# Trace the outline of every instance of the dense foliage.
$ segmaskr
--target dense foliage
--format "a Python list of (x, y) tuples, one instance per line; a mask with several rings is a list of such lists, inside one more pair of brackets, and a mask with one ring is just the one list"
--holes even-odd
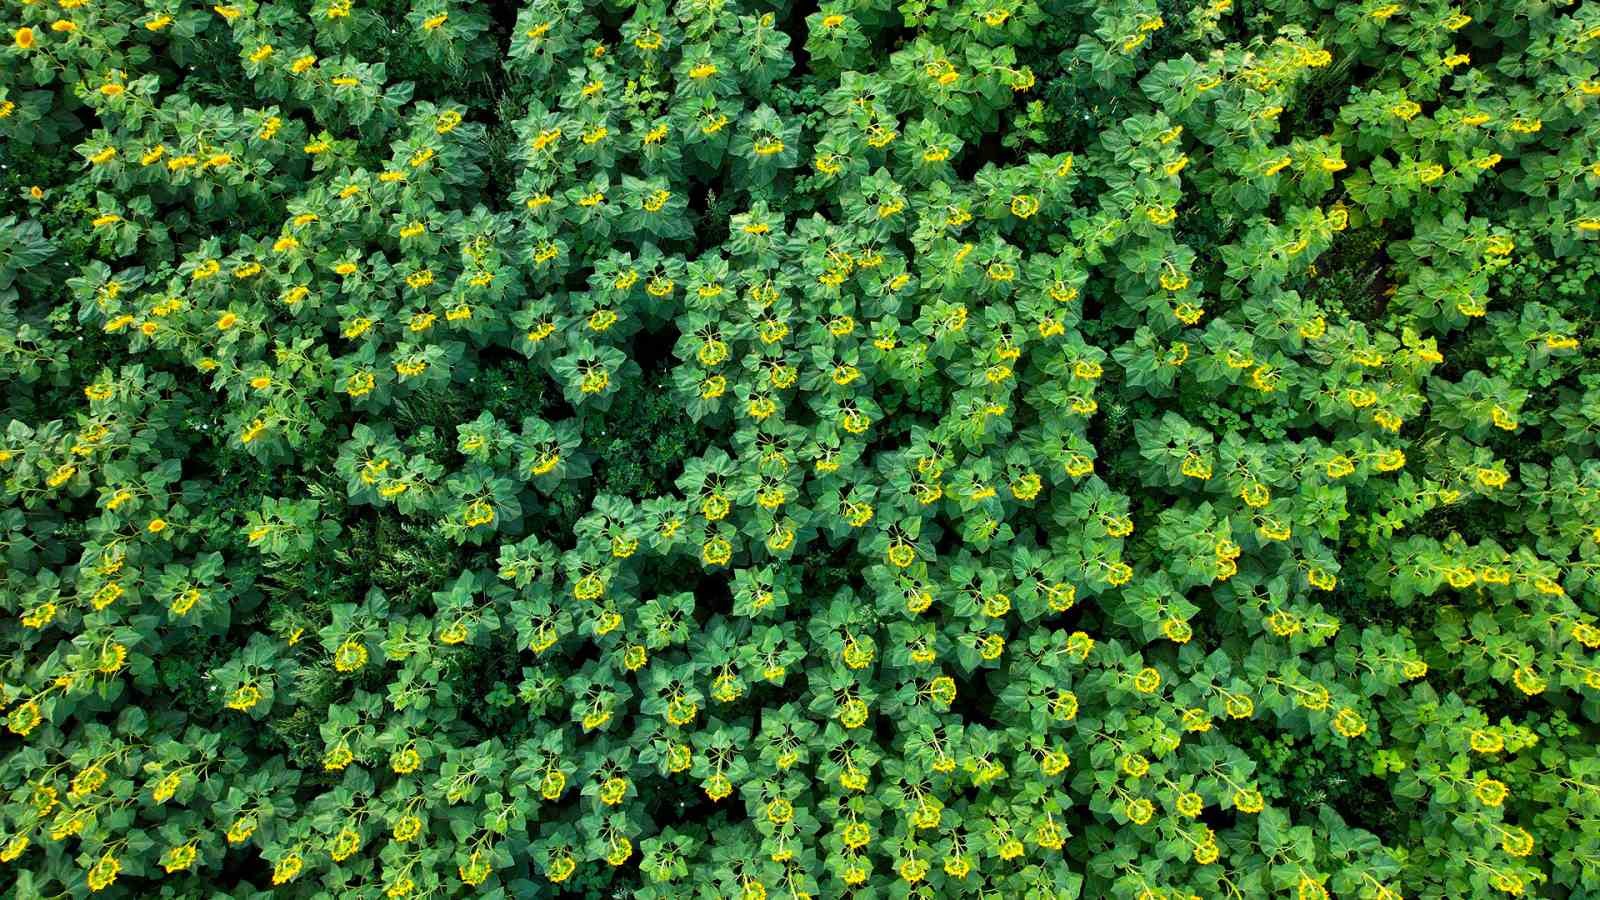
[(1536, 0), (907, 0), (468, 3), (449, 0), (9, 0), (0, 13), (0, 579), (0, 880), (5, 896), (680, 897), (1440, 898), (1600, 896), (1600, 253), (1600, 5)]

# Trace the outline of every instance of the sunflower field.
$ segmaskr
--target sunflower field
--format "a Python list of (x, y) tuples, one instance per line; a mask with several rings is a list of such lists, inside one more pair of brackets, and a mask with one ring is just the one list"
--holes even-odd
[(5, 898), (904, 898), (1184, 900), (1600, 898), (1600, 2), (1589, 0), (495, 0), (4, 0), (0, 12), (0, 887)]

